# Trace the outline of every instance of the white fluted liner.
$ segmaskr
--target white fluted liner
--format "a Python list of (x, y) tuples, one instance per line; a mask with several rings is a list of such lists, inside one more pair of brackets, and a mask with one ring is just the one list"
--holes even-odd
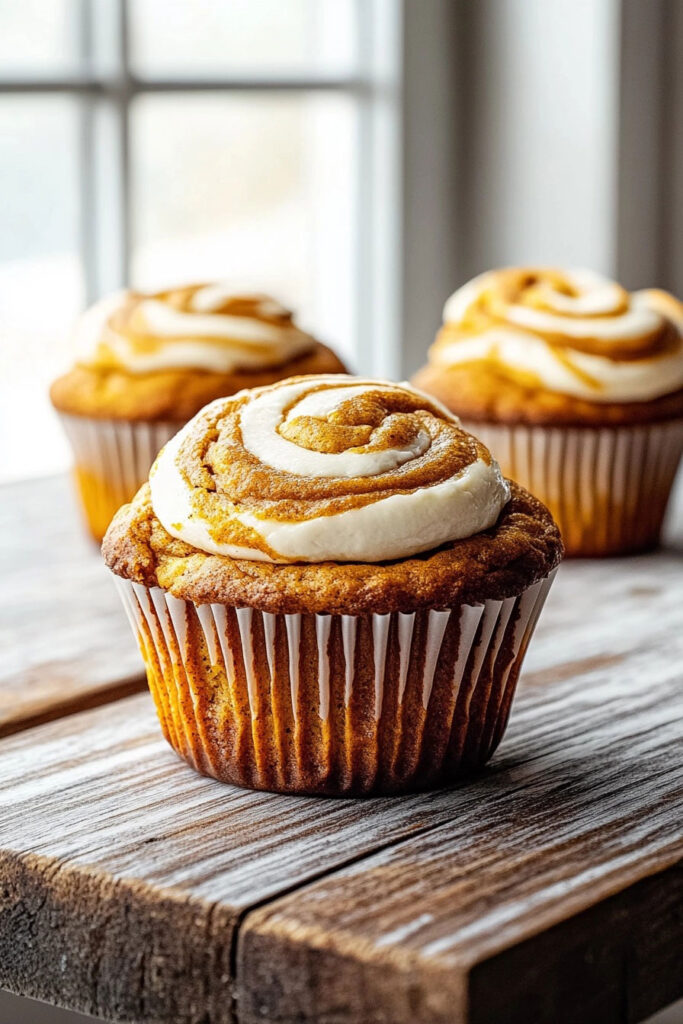
[(130, 500), (148, 477), (150, 469), (159, 451), (178, 430), (181, 424), (168, 422), (140, 422), (108, 420), (60, 413), (60, 418), (74, 453), (76, 479), (89, 526), (96, 539), (101, 539), (111, 518), (120, 506)]
[(238, 784), (283, 791), (339, 793), (397, 791), (446, 780), (487, 760), (501, 739), (525, 650), (555, 573), (515, 597), (449, 609), (367, 616), (277, 615), (216, 604), (196, 605), (175, 598), (160, 588), (149, 588), (114, 577), (142, 652), (164, 733), (177, 752), (198, 770)]
[(487, 423), (464, 423), (465, 428), (482, 440), (498, 461), (505, 476), (515, 480), (546, 504), (560, 527), (567, 555), (607, 555), (645, 549), (657, 545), (669, 496), (683, 450), (683, 419), (660, 423), (596, 428), (580, 427), (510, 425)]

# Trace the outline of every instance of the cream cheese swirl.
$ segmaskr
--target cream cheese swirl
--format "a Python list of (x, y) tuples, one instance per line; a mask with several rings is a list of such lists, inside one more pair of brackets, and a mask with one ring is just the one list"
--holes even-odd
[(205, 552), (237, 558), (278, 562), (375, 562), (403, 558), (476, 534), (493, 526), (511, 493), (488, 449), (460, 427), (459, 421), (443, 405), (410, 386), (338, 375), (291, 378), (268, 387), (249, 390), (211, 403), (169, 442), (158, 457), (149, 476), (154, 513), (169, 534)]
[(98, 302), (81, 317), (76, 330), (78, 361), (86, 365), (117, 369), (134, 374), (144, 374), (175, 369), (195, 369), (221, 373), (278, 366), (310, 350), (316, 341), (294, 324), (291, 312), (269, 297), (261, 295), (234, 295), (223, 284), (212, 284), (179, 288), (153, 294), (128, 291), (119, 292)]
[(428, 356), (431, 364), (452, 367), (472, 364), (492, 367), (502, 374), (550, 391), (596, 402), (636, 402), (650, 400), (683, 388), (683, 305), (667, 293), (653, 289), (629, 293), (619, 285), (591, 271), (517, 268), (487, 272), (470, 281), (451, 296), (444, 306), (444, 325)]

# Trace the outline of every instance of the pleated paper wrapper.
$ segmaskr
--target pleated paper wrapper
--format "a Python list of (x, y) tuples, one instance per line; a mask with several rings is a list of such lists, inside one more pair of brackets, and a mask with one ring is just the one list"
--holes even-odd
[(74, 477), (88, 527), (94, 538), (101, 541), (112, 518), (119, 507), (129, 501), (148, 477), (149, 471), (159, 451), (180, 427), (180, 423), (119, 421), (59, 414), (74, 453)]
[(199, 772), (246, 787), (284, 792), (334, 794), (399, 793), (444, 783), (487, 762), (503, 736), (524, 654), (555, 573), (515, 597), (449, 609), (373, 615), (275, 614), (217, 604), (196, 605), (163, 591), (115, 578), (147, 668), (148, 679), (164, 735), (176, 752)]
[(669, 497), (683, 450), (683, 419), (654, 424), (595, 428), (588, 427), (536, 426), (464, 422), (464, 427), (482, 440), (498, 461), (505, 476), (515, 480), (548, 506), (560, 529), (567, 554), (575, 556), (615, 555), (650, 549), (658, 543)]

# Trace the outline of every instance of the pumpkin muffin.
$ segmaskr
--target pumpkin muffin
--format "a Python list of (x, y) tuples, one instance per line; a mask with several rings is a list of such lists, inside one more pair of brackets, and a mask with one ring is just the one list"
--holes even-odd
[(292, 313), (265, 295), (233, 295), (223, 284), (186, 286), (152, 294), (130, 291), (115, 294), (94, 305), (81, 319), (76, 332), (77, 361), (70, 371), (53, 382), (50, 393), (74, 450), (76, 482), (91, 533), (99, 541), (118, 506), (131, 499), (148, 474), (152, 461), (163, 444), (208, 402), (248, 387), (270, 384), (289, 375), (341, 371), (345, 368), (334, 353), (294, 324)]
[(486, 762), (502, 738), (524, 654), (562, 553), (558, 530), (544, 506), (516, 484), (509, 484), (483, 444), (466, 432), (444, 406), (410, 386), (337, 375), (294, 378), (210, 403), (166, 445), (134, 500), (118, 512), (104, 537), (103, 554), (116, 579), (143, 657), (165, 737), (195, 770), (243, 786), (287, 792), (341, 794), (399, 792), (443, 783)]
[(416, 384), (445, 403), (493, 451), (505, 474), (529, 489), (548, 506), (559, 525), (568, 554), (592, 556), (618, 554), (651, 548), (658, 543), (663, 519), (683, 447), (683, 303), (659, 290), (631, 292), (591, 271), (513, 268), (484, 273), (454, 293), (444, 307), (444, 324), (430, 350), (428, 364), (413, 378)]

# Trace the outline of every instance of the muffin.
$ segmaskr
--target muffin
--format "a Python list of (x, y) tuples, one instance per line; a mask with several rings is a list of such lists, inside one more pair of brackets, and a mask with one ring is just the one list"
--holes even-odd
[(344, 371), (344, 366), (333, 352), (296, 326), (291, 312), (266, 295), (232, 295), (223, 284), (187, 286), (153, 294), (125, 291), (102, 300), (84, 314), (76, 331), (77, 362), (73, 368), (54, 382), (49, 392), (74, 450), (76, 482), (91, 533), (100, 542), (115, 511), (134, 495), (146, 478), (154, 458), (165, 442), (208, 402), (247, 387), (265, 385), (294, 374)]
[(658, 543), (664, 514), (683, 447), (683, 304), (660, 290), (631, 292), (591, 271), (514, 268), (483, 273), (456, 292), (445, 305), (443, 325), (429, 353), (429, 363), (413, 378), (416, 384), (445, 403), (493, 452), (505, 474), (522, 484), (546, 504), (559, 524), (567, 554), (578, 556), (611, 555), (649, 549)]
[(522, 661), (562, 552), (558, 530), (543, 505), (516, 484), (508, 484), (484, 445), (469, 434), (441, 404), (409, 386), (338, 375), (299, 377), (212, 402), (166, 445), (134, 500), (118, 512), (104, 537), (103, 555), (116, 580), (143, 656), (164, 736), (194, 769), (224, 781), (258, 789), (331, 795), (400, 792), (443, 783), (486, 762), (502, 738)]

